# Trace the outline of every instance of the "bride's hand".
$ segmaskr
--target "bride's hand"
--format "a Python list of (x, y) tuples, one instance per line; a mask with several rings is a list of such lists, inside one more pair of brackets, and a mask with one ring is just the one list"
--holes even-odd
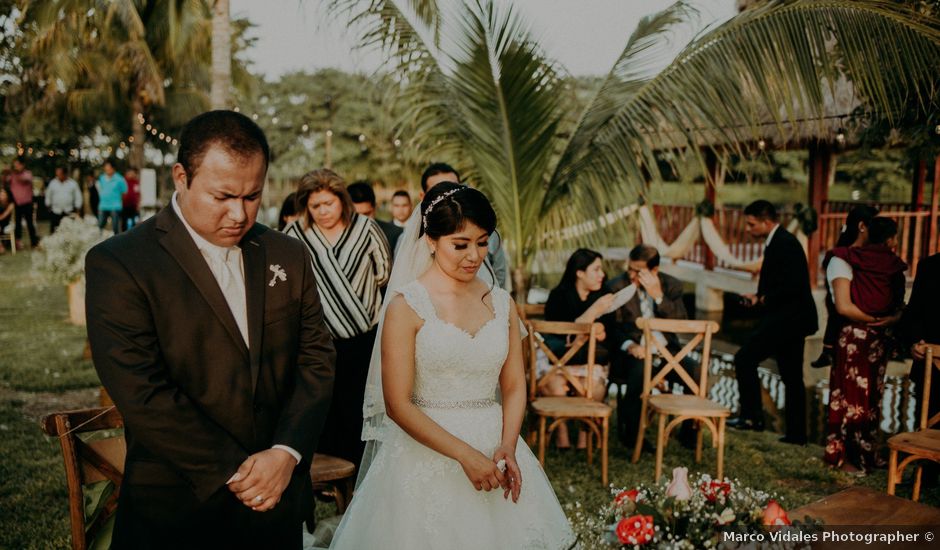
[(505, 462), (505, 481), (502, 485), (504, 489), (504, 498), (508, 498), (511, 493), (513, 502), (517, 502), (521, 491), (521, 486), (522, 482), (521, 473), (515, 458), (515, 450), (504, 446), (499, 448), (494, 452), (493, 462), (498, 464), (501, 460)]
[(474, 450), (466, 455), (460, 462), (465, 473), (473, 485), (478, 490), (489, 491), (498, 487), (502, 486), (506, 483), (504, 474), (499, 470), (494, 462), (478, 451)]

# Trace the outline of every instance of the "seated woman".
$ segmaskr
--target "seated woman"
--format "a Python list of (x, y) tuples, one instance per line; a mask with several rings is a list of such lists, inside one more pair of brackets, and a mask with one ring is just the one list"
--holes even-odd
[(834, 365), (830, 373), (827, 436), (824, 459), (830, 465), (851, 473), (861, 475), (879, 465), (875, 449), (879, 416), (879, 406), (884, 387), (885, 370), (890, 353), (891, 338), (887, 328), (898, 321), (904, 298), (906, 265), (893, 252), (897, 230), (896, 222), (885, 218), (875, 218), (870, 225), (866, 245), (836, 248), (827, 269), (827, 280), (832, 288), (836, 310), (845, 320), (839, 334)]
[[(570, 257), (559, 285), (551, 291), (545, 307), (545, 321), (575, 322), (584, 323), (593, 322), (603, 315), (613, 302), (613, 295), (602, 290), (606, 275), (603, 270), (601, 254), (588, 249), (578, 249)], [(569, 382), (559, 373), (545, 374), (544, 370), (538, 373), (540, 394), (547, 396), (564, 396), (570, 394)], [(592, 383), (592, 396), (600, 402), (606, 396), (606, 378), (602, 369), (597, 368)], [(569, 344), (564, 337), (557, 335), (545, 335), (545, 343), (558, 356), (563, 355)], [(557, 428), (556, 447), (561, 448), (570, 448), (567, 427), (563, 424)], [(596, 347), (595, 364), (600, 365), (606, 363), (607, 350), (601, 345)], [(586, 362), (586, 345), (569, 363), (575, 365)], [(582, 431), (578, 439), (578, 449), (586, 446), (586, 433)], [(607, 335), (602, 330), (597, 338), (601, 343)]]

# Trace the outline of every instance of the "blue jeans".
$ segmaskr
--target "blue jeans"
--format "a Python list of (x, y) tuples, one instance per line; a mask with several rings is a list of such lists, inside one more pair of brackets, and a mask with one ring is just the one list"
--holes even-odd
[(99, 209), (98, 218), (100, 229), (104, 229), (107, 223), (108, 218), (110, 217), (114, 234), (117, 234), (121, 232), (121, 210), (105, 210)]

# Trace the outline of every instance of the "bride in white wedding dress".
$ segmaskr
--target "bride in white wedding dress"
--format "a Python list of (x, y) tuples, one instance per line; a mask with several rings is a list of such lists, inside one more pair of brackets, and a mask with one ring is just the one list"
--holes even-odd
[[(507, 291), (489, 287), (476, 276), (486, 257), (486, 241), (496, 224), (495, 212), (481, 192), (458, 184), (442, 183), (431, 188), (406, 230), (386, 298), (386, 305), (366, 392), (364, 437), (368, 445), (355, 495), (335, 534), (331, 549), (567, 549), (575, 545), (575, 536), (538, 461), (519, 436), (526, 405), (521, 329), (514, 304)], [(502, 403), (494, 399), (499, 390)]]

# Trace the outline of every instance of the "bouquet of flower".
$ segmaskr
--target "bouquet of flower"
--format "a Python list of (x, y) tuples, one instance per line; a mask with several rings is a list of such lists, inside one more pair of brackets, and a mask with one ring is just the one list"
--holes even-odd
[(67, 217), (62, 220), (55, 233), (43, 239), (42, 243), (44, 254), (36, 256), (36, 268), (51, 279), (64, 284), (68, 284), (80, 280), (83, 274), (85, 256), (92, 247), (110, 236), (111, 232), (102, 232), (93, 218), (80, 219)]
[(673, 479), (653, 485), (642, 484), (635, 488), (612, 491), (614, 499), (602, 508), (598, 518), (579, 518), (588, 523), (588, 529), (599, 534), (595, 546), (615, 548), (685, 549), (739, 547), (742, 542), (763, 542), (775, 547), (778, 540), (785, 542), (791, 538), (772, 535), (775, 526), (790, 525), (786, 512), (769, 493), (742, 486), (735, 480), (716, 480), (705, 474), (700, 474), (689, 483), (686, 467), (673, 470)]

